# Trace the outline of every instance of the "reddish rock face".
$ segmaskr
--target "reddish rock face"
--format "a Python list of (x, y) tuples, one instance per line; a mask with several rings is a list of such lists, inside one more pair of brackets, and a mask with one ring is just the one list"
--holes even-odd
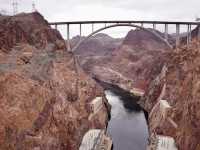
[[(65, 47), (62, 36), (60, 34), (57, 30), (51, 29), (49, 25), (48, 27), (48, 22), (37, 12), (33, 12), (35, 13), (25, 14), (23, 13), (15, 16), (11, 16), (7, 17), (3, 16), (0, 16), (0, 50), (7, 51), (9, 50), (18, 43), (27, 43), (33, 45), (38, 48), (45, 48), (48, 44), (52, 43), (57, 49), (59, 48), (64, 49)], [(59, 42), (57, 41), (62, 41), (62, 44), (58, 44)]]
[(200, 150), (200, 144), (199, 140), (200, 136), (200, 132), (199, 128), (200, 124), (200, 115), (199, 106), (200, 102), (199, 98), (200, 94), (200, 83), (199, 85), (200, 75), (199, 77), (200, 71), (199, 69), (200, 65), (200, 45), (199, 41), (193, 41), (189, 47), (184, 46), (169, 53), (168, 58), (166, 62), (167, 71), (165, 75), (161, 78), (160, 74), (150, 85), (145, 97), (143, 99), (143, 106), (150, 113), (157, 102), (159, 96), (164, 85), (167, 87), (162, 98), (168, 101), (172, 108), (172, 112), (168, 116), (177, 124), (177, 128), (174, 128), (172, 124), (167, 121), (163, 124), (154, 125), (159, 122), (155, 122), (155, 118), (149, 118), (149, 121), (152, 126), (150, 126), (151, 135), (153, 131), (159, 134), (168, 135), (174, 137), (179, 150)]
[[(135, 30), (130, 30), (125, 38), (123, 42), (123, 45), (126, 45), (135, 50), (163, 50), (168, 48), (168, 46), (159, 38), (153, 34), (149, 32), (145, 31), (141, 29), (137, 29)], [(151, 28), (147, 29), (158, 34), (162, 37), (164, 38), (164, 34), (156, 30), (150, 29)], [(169, 34), (169, 42), (171, 43), (173, 42)]]
[(132, 86), (138, 88), (145, 90), (148, 85), (148, 84), (160, 71), (163, 65), (164, 60), (166, 51), (170, 51), (170, 48), (163, 42), (157, 37), (151, 33), (142, 30), (137, 29), (139, 30), (131, 30), (125, 38), (121, 47), (114, 52), (114, 58), (112, 59), (112, 63), (113, 69), (122, 74), (132, 82)]
[[(1, 20), (0, 21), (0, 33), (4, 36), (0, 36), (1, 47), (0, 56), (0, 117), (0, 149), (5, 150), (30, 150), (34, 149), (41, 150), (60, 150), (64, 149), (71, 150), (77, 150), (85, 133), (92, 128), (105, 128), (108, 120), (107, 105), (102, 88), (96, 84), (93, 80), (86, 75), (78, 65), (75, 57), (71, 54), (67, 53), (64, 49), (58, 50), (55, 41), (63, 40), (58, 32), (51, 29), (43, 18), (38, 13), (34, 14), (24, 14)], [(98, 96), (103, 96), (103, 107), (94, 117), (89, 120), (89, 116), (92, 112), (89, 108), (89, 103)]]

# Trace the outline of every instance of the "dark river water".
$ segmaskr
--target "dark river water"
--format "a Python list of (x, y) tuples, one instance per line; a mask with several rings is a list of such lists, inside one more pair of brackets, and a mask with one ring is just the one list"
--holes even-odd
[(113, 141), (113, 150), (146, 150), (147, 141), (148, 137), (148, 129), (144, 113), (139, 106), (135, 104), (134, 100), (128, 100), (124, 97), (122, 97), (108, 90), (106, 91), (105, 91), (107, 99), (112, 107), (111, 110), (111, 118), (108, 124), (107, 132), (109, 134)]

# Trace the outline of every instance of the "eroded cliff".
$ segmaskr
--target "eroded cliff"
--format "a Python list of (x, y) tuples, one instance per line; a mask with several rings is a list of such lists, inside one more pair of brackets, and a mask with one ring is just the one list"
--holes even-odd
[[(28, 14), (21, 14), (16, 16), (0, 18), (0, 102), (0, 117), (0, 149), (4, 150), (6, 149), (13, 150), (17, 149), (21, 150), (25, 149), (50, 150), (60, 149), (74, 150), (78, 149), (84, 134), (91, 128), (105, 128), (108, 120), (108, 106), (102, 88), (98, 85), (90, 77), (89, 78), (79, 66), (74, 56), (66, 51), (64, 41), (58, 31), (51, 29), (47, 22), (38, 12)], [(103, 106), (96, 115), (89, 119), (89, 117), (92, 113), (89, 103), (98, 96), (103, 97)]]
[[(200, 144), (199, 140), (200, 136), (200, 132), (199, 128), (200, 124), (199, 117), (200, 119), (200, 110), (199, 112), (200, 102), (199, 98), (200, 94), (200, 82), (199, 84), (200, 76), (200, 42), (194, 39), (192, 43), (188, 46), (190, 47), (184, 46), (178, 48), (168, 54), (165, 66), (161, 74), (153, 81), (151, 83), (145, 95), (141, 100), (142, 106), (148, 111), (150, 115), (149, 120), (149, 126), (151, 135), (156, 134), (174, 137), (176, 143), (179, 150), (200, 150)], [(163, 112), (161, 111), (154, 111), (157, 105), (160, 100), (166, 100), (171, 107), (165, 118), (161, 118), (157, 117)]]

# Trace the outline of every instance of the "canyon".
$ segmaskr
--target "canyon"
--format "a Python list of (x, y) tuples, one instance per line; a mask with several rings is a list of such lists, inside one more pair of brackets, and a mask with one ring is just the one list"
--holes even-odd
[[(120, 88), (134, 94), (134, 89), (138, 89), (144, 94), (138, 102), (149, 114), (148, 120), (149, 132), (149, 144), (148, 149), (155, 149), (159, 147), (156, 143), (161, 143), (160, 147), (163, 148), (171, 147), (171, 149), (190, 150), (200, 150), (198, 139), (199, 134), (198, 123), (198, 112), (197, 108), (199, 103), (198, 98), (198, 64), (199, 42), (197, 38), (198, 36), (198, 27), (191, 32), (192, 42), (188, 47), (186, 44), (186, 37), (181, 37), (181, 46), (176, 48), (171, 49), (154, 36), (140, 29), (131, 30), (119, 45), (115, 47), (112, 52), (102, 57), (98, 57), (98, 53), (92, 59), (84, 59), (84, 56), (80, 58), (81, 64), (89, 74), (98, 81), (116, 85)], [(173, 37), (169, 35), (171, 44), (174, 45)]]
[[(141, 29), (134, 30), (130, 30), (124, 39), (117, 39), (109, 37), (109, 40), (106, 42), (113, 41), (106, 45), (104, 40), (108, 39), (108, 35), (104, 34), (104, 38), (96, 38), (103, 34), (97, 35), (86, 42), (82, 43), (78, 49), (74, 51), (75, 55), (79, 58), (80, 64), (84, 70), (94, 78), (98, 80), (112, 84), (117, 85), (121, 88), (126, 90), (131, 91), (131, 89), (139, 89), (144, 92), (153, 78), (160, 73), (165, 60), (165, 53), (172, 50), (168, 46), (157, 37), (151, 33), (148, 32)], [(169, 40), (173, 45), (174, 41), (173, 38), (169, 34)], [(155, 30), (153, 31), (163, 36), (159, 31)], [(96, 41), (98, 49), (90, 45), (95, 45)], [(72, 39), (72, 44), (76, 41)], [(108, 49), (106, 53), (104, 49)], [(103, 42), (105, 44), (99, 44)]]
[[(124, 38), (115, 38), (103, 33), (96, 34), (88, 40), (83, 43), (73, 52), (66, 52), (66, 42), (61, 35), (58, 30), (52, 28), (40, 13), (36, 12), (32, 13), (23, 13), (13, 16), (0, 16), (0, 117), (0, 149), (17, 150), (79, 150), (99, 149), (98, 144), (105, 146), (110, 149), (113, 141), (113, 148), (120, 150), (123, 144), (125, 150), (133, 147), (125, 143), (133, 144), (132, 139), (140, 138), (140, 141), (134, 145), (138, 149), (142, 149), (157, 150), (155, 141), (159, 139), (170, 139), (174, 145), (173, 149), (186, 150), (200, 150), (200, 145), (199, 119), (200, 113), (198, 107), (200, 103), (199, 98), (199, 90), (200, 44), (197, 38), (198, 31), (198, 27), (192, 31), (192, 43), (186, 47), (186, 39), (183, 35), (181, 39), (181, 46), (173, 49), (157, 37), (151, 33), (140, 29), (130, 30)], [(118, 128), (125, 125), (130, 128), (124, 128), (124, 133), (131, 138), (116, 144), (120, 134), (113, 127)], [(78, 41), (87, 37), (75, 36), (70, 41), (70, 46), (73, 48)], [(168, 35), (170, 44), (174, 46), (175, 41), (172, 35)], [(149, 29), (163, 37), (165, 34), (153, 29)], [(118, 118), (115, 117), (116, 113), (121, 113)], [(139, 136), (132, 135), (141, 131)], [(113, 122), (119, 122), (114, 125)], [(145, 128), (143, 132), (141, 128)]]

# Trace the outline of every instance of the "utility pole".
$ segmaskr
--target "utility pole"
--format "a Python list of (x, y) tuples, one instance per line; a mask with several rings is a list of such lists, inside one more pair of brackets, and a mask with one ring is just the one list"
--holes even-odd
[(32, 12), (35, 12), (36, 10), (35, 3), (36, 2), (32, 1)]
[(13, 15), (16, 15), (18, 12), (18, 4), (17, 0), (13, 0), (12, 4), (13, 8)]

